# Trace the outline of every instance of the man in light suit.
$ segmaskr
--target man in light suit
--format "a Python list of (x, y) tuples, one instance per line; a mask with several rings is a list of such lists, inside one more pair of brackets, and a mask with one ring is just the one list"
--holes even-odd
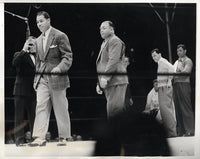
[(126, 107), (125, 103), (127, 97), (126, 94), (128, 82), (128, 78), (126, 74), (126, 65), (124, 65), (125, 51), (125, 46), (124, 42), (115, 35), (114, 30), (113, 23), (110, 21), (105, 21), (101, 24), (100, 28), (100, 32), (101, 36), (104, 40), (101, 46), (101, 48), (98, 56), (96, 62), (98, 77), (98, 82), (96, 88), (97, 93), (100, 94), (104, 93), (106, 97), (107, 103), (107, 115), (109, 120), (113, 119), (117, 116), (124, 112)]
[(72, 53), (70, 43), (68, 38), (66, 34), (52, 27), (50, 23), (50, 15), (46, 12), (42, 11), (37, 13), (36, 19), (38, 28), (43, 33), (36, 39), (37, 49), (36, 68), (36, 72), (38, 72), (35, 77), (34, 83), (34, 87), (37, 93), (37, 101), (35, 123), (34, 121), (33, 137), (36, 139), (29, 146), (42, 146), (46, 145), (45, 136), (48, 130), (49, 122), (52, 106), (53, 107), (58, 128), (59, 144), (57, 145), (66, 145), (66, 139), (71, 138), (71, 134), (70, 119), (68, 109), (68, 101), (66, 97), (66, 89), (70, 87), (69, 79), (67, 73), (70, 68), (72, 64)]

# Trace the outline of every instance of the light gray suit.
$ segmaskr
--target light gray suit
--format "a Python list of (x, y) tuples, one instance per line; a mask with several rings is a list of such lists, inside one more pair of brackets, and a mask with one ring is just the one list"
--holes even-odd
[[(48, 132), (49, 120), (52, 106), (53, 106), (58, 128), (59, 137), (68, 138), (71, 136), (71, 132), (70, 121), (68, 110), (68, 101), (66, 97), (66, 90), (70, 85), (69, 79), (67, 73), (70, 68), (72, 64), (72, 53), (70, 44), (68, 38), (66, 34), (54, 28), (51, 28), (47, 41), (45, 52), (43, 50), (43, 46), (42, 35), (39, 36), (36, 41), (37, 43), (37, 47), (36, 68), (36, 72), (39, 72), (39, 74), (36, 74), (34, 82), (34, 88), (36, 89), (37, 95), (36, 117), (35, 120), (33, 133), (33, 137), (38, 137), (44, 140), (47, 130)], [(46, 73), (50, 73), (54, 67), (58, 67), (64, 75), (53, 76), (50, 74), (44, 74)]]
[[(108, 82), (106, 88), (104, 89), (103, 90), (105, 94), (107, 101), (107, 110), (108, 118), (113, 117), (120, 113), (124, 111), (125, 107), (126, 93), (128, 82), (128, 78), (126, 74), (126, 66), (124, 65), (125, 49), (125, 45), (116, 35), (112, 35), (107, 42), (103, 42), (98, 56), (96, 61), (97, 71), (99, 73), (104, 73), (98, 75), (98, 80), (100, 88), (101, 86), (101, 78), (105, 78)], [(119, 74), (122, 73), (121, 75)]]

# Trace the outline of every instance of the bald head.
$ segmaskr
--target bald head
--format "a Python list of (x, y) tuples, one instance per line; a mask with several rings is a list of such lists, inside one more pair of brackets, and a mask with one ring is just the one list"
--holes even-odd
[(105, 39), (109, 38), (110, 36), (114, 34), (114, 27), (112, 22), (110, 21), (105, 21), (101, 23), (100, 29), (100, 33), (102, 38)]

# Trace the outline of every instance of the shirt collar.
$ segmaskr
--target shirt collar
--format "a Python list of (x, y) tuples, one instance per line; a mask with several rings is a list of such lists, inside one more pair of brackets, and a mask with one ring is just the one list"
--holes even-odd
[(45, 34), (45, 37), (49, 37), (48, 36), (52, 27), (50, 26), (48, 30), (46, 30), (44, 34)]
[(159, 58), (158, 63), (162, 61), (163, 59), (161, 56), (160, 59)]
[(115, 34), (111, 34), (108, 38), (104, 40), (105, 43), (115, 36)]
[(188, 57), (186, 56), (182, 57), (181, 56), (178, 60), (181, 62), (186, 61), (184, 60)]

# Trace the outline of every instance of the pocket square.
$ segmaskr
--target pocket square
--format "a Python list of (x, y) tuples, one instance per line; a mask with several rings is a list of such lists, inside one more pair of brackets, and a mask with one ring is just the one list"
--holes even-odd
[(56, 45), (51, 45), (50, 48), (54, 48), (58, 46)]

